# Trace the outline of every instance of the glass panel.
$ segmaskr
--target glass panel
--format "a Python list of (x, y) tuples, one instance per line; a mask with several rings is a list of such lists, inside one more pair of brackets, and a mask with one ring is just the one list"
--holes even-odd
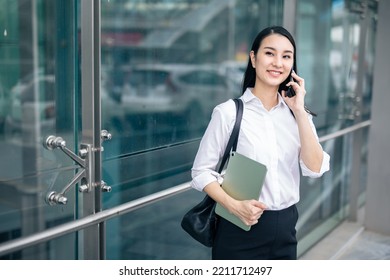
[(364, 204), (365, 186), (367, 170), (367, 148), (368, 141), (367, 137), (368, 133), (368, 129), (363, 129), (364, 138), (362, 144), (362, 152), (360, 157), (354, 158), (353, 147), (354, 133), (348, 134), (342, 137), (327, 141), (323, 145), (330, 155), (332, 168), (320, 179), (312, 180), (305, 178), (301, 181), (301, 199), (298, 205), (300, 216), (297, 226), (298, 238), (300, 240), (298, 244), (299, 254), (303, 253), (326, 235), (344, 220), (348, 215), (350, 199), (351, 177), (352, 160), (361, 160), (361, 170), (360, 175), (361, 185), (359, 201), (360, 205)]
[(362, 103), (362, 113), (358, 110), (361, 99), (357, 97), (357, 77), (359, 53), (360, 33), (362, 21), (361, 13), (362, 9), (361, 1), (344, 1), (340, 0), (322, 1), (298, 0), (297, 5), (297, 32), (296, 37), (298, 56), (298, 71), (305, 79), (305, 84), (307, 92), (306, 100), (309, 106), (314, 112), (318, 113), (318, 117), (314, 119), (319, 135), (323, 135), (352, 124), (356, 118), (362, 116), (364, 120), (369, 119), (371, 99), (374, 49), (376, 24), (375, 16), (377, 8), (375, 1), (368, 1), (368, 14), (369, 18), (366, 39), (366, 50), (364, 54), (364, 67)]
[[(359, 53), (360, 33), (364, 23), (361, 16), (361, 1), (319, 1), (299, 0), (297, 8), (297, 33), (296, 38), (298, 53), (298, 71), (305, 79), (305, 85), (308, 93), (306, 99), (309, 107), (319, 115), (314, 121), (320, 136), (336, 131), (353, 124), (360, 119), (365, 120), (370, 119), (373, 65), (377, 3), (368, 0), (368, 25), (365, 41), (366, 49), (364, 54)], [(360, 194), (363, 199), (365, 190), (367, 142), (368, 130), (364, 128), (360, 159), (352, 150), (354, 133), (322, 144), (331, 157), (331, 171), (319, 180), (303, 179), (301, 183), (301, 199), (299, 206), (301, 215), (298, 226), (299, 239), (305, 240), (299, 244), (301, 253), (311, 246), (330, 231), (348, 215), (349, 196), (351, 179), (352, 160), (361, 160), (361, 184)], [(362, 99), (357, 97), (358, 61), (360, 55), (364, 55)], [(358, 114), (359, 102), (362, 102), (363, 110)]]
[[(200, 245), (182, 230), (178, 221), (180, 221), (184, 212), (188, 209), (188, 205), (194, 205), (204, 197), (202, 193), (191, 190), (178, 195), (152, 204), (120, 217), (107, 221), (107, 259), (120, 259), (157, 260), (168, 259), (173, 260), (178, 259), (182, 260), (197, 259), (211, 259), (211, 249)], [(110, 238), (110, 236), (115, 236), (115, 238)]]
[[(199, 1), (181, 0), (157, 0), (147, 1), (130, 0), (126, 1), (101, 1), (102, 11), (101, 49), (102, 53), (102, 128), (112, 132), (112, 140), (104, 144), (103, 163), (103, 178), (112, 188), (112, 192), (103, 197), (103, 206), (107, 208), (189, 181), (192, 163), (201, 137), (210, 118), (212, 110), (216, 105), (233, 97), (241, 95), (241, 80), (252, 40), (261, 29), (269, 25), (282, 24), (283, 12), (283, 1), (259, 0), (232, 1), (228, 0), (203, 0)], [(126, 242), (137, 242), (138, 246), (147, 245), (144, 258), (210, 258), (203, 252), (193, 251), (193, 245), (180, 229), (179, 222), (185, 208), (195, 195), (191, 192), (186, 195), (160, 202), (156, 205), (108, 222), (108, 236), (121, 236), (121, 240), (115, 243), (107, 242), (107, 258), (141, 258), (141, 252), (131, 249)], [(180, 239), (182, 249), (170, 252), (157, 249), (172, 243), (170, 236)], [(156, 244), (152, 238), (157, 238), (164, 244)], [(170, 230), (166, 223), (174, 224)], [(162, 236), (156, 237), (160, 229)], [(137, 231), (140, 222), (143, 227)], [(163, 215), (175, 215), (168, 218)], [(109, 224), (116, 223), (116, 227)]]
[[(16, 251), (4, 257), (1, 257), (0, 259), (14, 260), (18, 260), (22, 259), (27, 260), (35, 260), (39, 259), (54, 260), (70, 260), (74, 259), (75, 243), (76, 238), (74, 233), (68, 234), (58, 238), (53, 239), (47, 242), (32, 246), (28, 248), (22, 250)], [(54, 226), (54, 224), (50, 226)]]
[[(44, 149), (42, 143), (50, 135), (62, 136), (70, 149), (74, 149), (74, 101), (76, 80), (75, 76), (75, 9), (73, 1), (60, 1), (0, 0), (0, 29), (0, 144), (1, 150), (0, 173), (0, 185), (2, 193), (0, 200), (0, 243), (39, 232), (54, 225), (74, 219), (75, 192), (71, 191), (67, 194), (68, 205), (50, 207), (45, 201), (47, 194), (52, 191), (60, 192), (74, 175), (74, 165), (61, 151), (49, 151)], [(29, 255), (17, 254), (17, 258), (49, 258), (49, 253), (36, 250), (36, 255), (30, 250)], [(74, 254), (74, 250), (71, 246), (63, 253), (67, 256)]]
[[(282, 13), (280, 1), (235, 1), (215, 1), (205, 0), (196, 2), (183, 0), (159, 1), (102, 1), (102, 103), (103, 127), (114, 133), (119, 146), (119, 152), (125, 155), (195, 139), (201, 137), (210, 117), (211, 112), (216, 104), (241, 94), (240, 85), (247, 57), (248, 45), (260, 29), (270, 24), (281, 23)], [(110, 158), (117, 154), (106, 151), (106, 157)]]
[(347, 212), (345, 208), (348, 202), (348, 192), (350, 183), (351, 165), (351, 134), (344, 137), (338, 138), (329, 141), (323, 144), (324, 147), (331, 156), (331, 170), (324, 175), (321, 179), (311, 180), (307, 178), (302, 178), (301, 183), (301, 200), (298, 205), (300, 217), (297, 228), (299, 239), (301, 239), (307, 235), (329, 219), (334, 219), (339, 223), (345, 217)]

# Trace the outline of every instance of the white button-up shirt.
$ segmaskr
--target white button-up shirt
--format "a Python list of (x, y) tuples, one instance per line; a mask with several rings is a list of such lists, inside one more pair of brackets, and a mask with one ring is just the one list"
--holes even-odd
[[(263, 188), (259, 200), (267, 205), (269, 210), (281, 210), (299, 202), (300, 167), (303, 175), (314, 178), (319, 177), (325, 172), (329, 170), (329, 156), (325, 151), (321, 168), (318, 173), (308, 169), (300, 158), (300, 142), (298, 128), (296, 121), (288, 107), (279, 95), (279, 104), (269, 111), (264, 108), (260, 100), (252, 94), (251, 90), (247, 89), (241, 98), (244, 104), (244, 108), (237, 148), (237, 152), (266, 165), (268, 170)], [(214, 108), (211, 119), (202, 139), (193, 165), (191, 186), (200, 191), (211, 182), (217, 181), (221, 184), (223, 180), (223, 176), (217, 173), (217, 166), (223, 154), (235, 122), (236, 114), (236, 107), (231, 99)], [(308, 114), (309, 121), (314, 132), (318, 139), (312, 116)]]

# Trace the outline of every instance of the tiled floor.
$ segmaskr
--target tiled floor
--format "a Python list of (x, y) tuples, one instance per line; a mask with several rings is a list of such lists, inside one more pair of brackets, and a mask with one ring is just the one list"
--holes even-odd
[(346, 221), (328, 235), (300, 258), (303, 260), (369, 260), (390, 260), (390, 236), (384, 235), (366, 230), (363, 226), (361, 222), (355, 222), (355, 223)]
[(390, 260), (390, 237), (375, 233), (367, 231), (363, 231), (350, 246), (343, 251), (338, 257), (338, 259), (349, 260)]

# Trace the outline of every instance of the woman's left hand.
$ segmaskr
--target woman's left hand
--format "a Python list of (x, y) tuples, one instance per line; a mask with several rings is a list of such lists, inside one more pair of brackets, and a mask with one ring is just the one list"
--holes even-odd
[(287, 86), (291, 86), (294, 90), (296, 94), (292, 97), (287, 97), (286, 95), (286, 91), (282, 90), (282, 96), (284, 100), (289, 107), (294, 113), (295, 114), (301, 111), (304, 111), (304, 98), (306, 94), (305, 86), (305, 82), (304, 79), (299, 76), (293, 71), (292, 72), (292, 77), (293, 77), (295, 81), (290, 81), (287, 85)]

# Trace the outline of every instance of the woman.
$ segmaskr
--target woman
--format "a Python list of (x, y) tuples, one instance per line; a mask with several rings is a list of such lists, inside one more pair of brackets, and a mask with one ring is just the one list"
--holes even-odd
[[(223, 179), (215, 170), (225, 148), (234, 123), (236, 114), (234, 102), (230, 100), (215, 107), (212, 117), (200, 144), (192, 170), (192, 187), (207, 194), (251, 227), (251, 231), (244, 231), (221, 217), (211, 255), (213, 259), (297, 259), (296, 223), (299, 216), (295, 205), (299, 200), (299, 188), (300, 174), (314, 178), (319, 177), (329, 169), (329, 155), (324, 152), (319, 142), (311, 116), (305, 108), (304, 99), (306, 93), (304, 79), (296, 74), (296, 51), (294, 39), (287, 30), (279, 26), (263, 29), (254, 40), (249, 56), (248, 64), (244, 77), (242, 98), (244, 105), (244, 110), (238, 142), (237, 152), (266, 165), (268, 170), (262, 191), (258, 200), (239, 201), (229, 196), (220, 186)], [(285, 89), (290, 86), (295, 90), (295, 96), (287, 97)]]

